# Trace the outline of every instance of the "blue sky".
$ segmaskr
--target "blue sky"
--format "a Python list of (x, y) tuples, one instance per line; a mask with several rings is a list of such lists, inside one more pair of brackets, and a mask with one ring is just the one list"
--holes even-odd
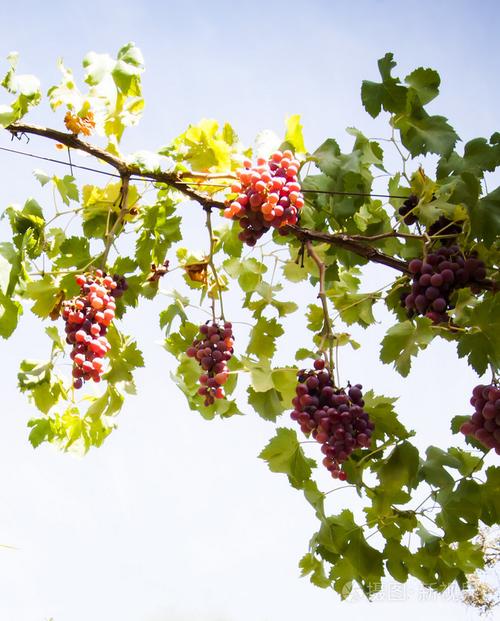
[[(81, 459), (43, 446), (34, 452), (27, 440), (26, 421), (34, 412), (15, 388), (19, 359), (46, 355), (47, 346), (39, 323), (26, 315), (17, 334), (0, 348), (2, 358), (0, 434), (1, 473), (0, 541), (15, 549), (0, 549), (0, 619), (15, 621), (109, 621), (296, 621), (345, 614), (391, 620), (401, 617), (453, 615), (458, 621), (472, 616), (452, 598), (420, 603), (418, 591), (407, 591), (412, 603), (390, 602), (340, 604), (334, 594), (317, 589), (298, 577), (297, 563), (316, 527), (313, 515), (281, 476), (270, 474), (256, 456), (272, 434), (272, 426), (252, 416), (208, 423), (187, 409), (184, 399), (167, 377), (175, 364), (160, 347), (161, 335), (154, 318), (165, 303), (163, 299), (129, 315), (124, 329), (137, 334), (149, 367), (137, 375), (139, 393), (120, 413), (119, 426), (102, 448)], [(362, 110), (359, 94), (362, 79), (377, 79), (376, 60), (388, 51), (394, 52), (400, 76), (421, 65), (436, 68), (442, 76), (441, 96), (432, 104), (432, 111), (446, 115), (464, 140), (498, 131), (500, 5), (495, 2), (283, 2), (191, 2), (187, 5), (171, 2), (27, 2), (2, 8), (0, 24), (1, 59), (14, 49), (21, 54), (21, 71), (38, 74), (45, 90), (59, 79), (55, 61), (59, 56), (79, 74), (82, 55), (91, 50), (114, 53), (124, 43), (133, 39), (144, 53), (147, 70), (142, 81), (147, 105), (143, 120), (124, 143), (131, 150), (159, 147), (202, 116), (230, 121), (247, 144), (265, 127), (281, 133), (286, 115), (301, 113), (307, 146), (312, 150), (329, 136), (349, 144), (344, 128), (354, 124), (370, 136), (388, 135), (384, 122), (374, 121)], [(448, 441), (448, 417), (468, 411), (468, 390), (477, 378), (447, 343), (434, 343), (416, 363), (411, 377), (405, 381), (378, 362), (377, 344), (387, 327), (383, 314), (380, 323), (367, 333), (352, 331), (363, 344), (361, 353), (345, 353), (342, 372), (381, 393), (399, 396), (402, 420), (417, 429), (419, 446)], [(36, 166), (57, 174), (61, 170), (0, 152), (0, 210), (33, 192), (42, 203), (51, 199), (34, 183), (31, 172)], [(284, 358), (294, 350), (299, 318), (282, 345)], [(32, 138), (29, 149), (53, 156), (52, 147)], [(54, 125), (55, 120), (43, 109), (33, 113), (32, 121)], [(205, 240), (190, 233), (190, 239), (201, 248)], [(236, 295), (229, 305), (236, 314), (239, 303)], [(0, 135), (0, 146), (9, 146), (9, 137)], [(0, 221), (0, 237), (5, 236), (5, 223)], [(353, 502), (347, 494), (337, 502)]]

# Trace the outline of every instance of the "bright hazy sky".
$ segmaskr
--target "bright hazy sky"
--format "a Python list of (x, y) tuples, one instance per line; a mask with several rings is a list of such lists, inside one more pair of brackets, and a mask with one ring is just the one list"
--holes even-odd
[[(176, 362), (162, 349), (157, 317), (167, 297), (127, 315), (124, 330), (136, 333), (146, 357), (147, 370), (137, 373), (138, 396), (128, 400), (119, 418), (119, 427), (101, 448), (81, 458), (44, 446), (34, 451), (28, 443), (26, 422), (35, 412), (16, 390), (16, 372), (21, 358), (43, 358), (49, 350), (41, 324), (26, 313), (17, 334), (1, 344), (0, 489), (0, 542), (14, 547), (0, 549), (0, 621), (240, 621), (279, 621), (332, 620), (339, 615), (388, 620), (451, 616), (458, 621), (477, 617), (451, 598), (420, 602), (424, 594), (414, 585), (398, 596), (386, 589), (383, 602), (341, 604), (334, 593), (317, 589), (299, 577), (297, 564), (317, 526), (312, 511), (281, 475), (271, 474), (257, 455), (273, 434), (273, 426), (251, 415), (227, 421), (207, 422), (186, 407), (184, 398), (167, 376)], [(43, 2), (3, 3), (0, 20), (1, 58), (14, 49), (21, 53), (21, 72), (33, 72), (42, 79), (44, 91), (59, 79), (55, 61), (59, 56), (80, 75), (81, 58), (89, 50), (115, 53), (121, 45), (133, 39), (144, 53), (147, 70), (142, 81), (147, 105), (142, 123), (130, 133), (125, 146), (132, 150), (158, 147), (204, 116), (230, 121), (246, 144), (267, 127), (281, 133), (286, 115), (301, 113), (307, 145), (311, 151), (329, 136), (349, 145), (344, 128), (353, 124), (370, 136), (387, 135), (387, 125), (373, 120), (362, 110), (359, 94), (362, 79), (377, 79), (376, 59), (393, 50), (402, 77), (419, 65), (435, 67), (442, 75), (442, 95), (431, 105), (434, 112), (447, 115), (462, 139), (490, 135), (498, 128), (500, 7), (495, 1), (345, 2), (332, 1), (286, 2), (142, 2), (89, 0), (83, 3)], [(418, 446), (449, 441), (449, 418), (469, 410), (468, 395), (477, 378), (449, 344), (434, 342), (415, 364), (411, 378), (404, 380), (378, 361), (378, 344), (387, 327), (383, 313), (378, 313), (381, 323), (368, 331), (351, 330), (364, 348), (342, 355), (342, 375), (384, 394), (400, 397), (398, 410), (405, 424), (416, 429)], [(0, 210), (32, 193), (49, 208), (53, 199), (32, 180), (33, 167), (61, 175), (61, 167), (0, 152)], [(300, 337), (308, 345), (300, 316), (296, 316), (281, 343), (281, 362), (289, 362)], [(193, 217), (189, 243), (201, 249), (206, 243), (200, 215)], [(354, 500), (343, 492), (329, 496), (328, 509), (333, 513)], [(53, 156), (53, 147), (33, 137), (28, 149)], [(56, 123), (43, 109), (31, 117), (33, 121)], [(228, 305), (237, 315), (240, 295), (234, 292)], [(393, 276), (383, 269), (372, 278), (387, 283)], [(332, 486), (327, 477), (319, 479), (324, 491)], [(0, 134), (0, 146), (9, 146), (9, 136)], [(6, 221), (0, 222), (0, 238), (6, 235)], [(183, 286), (175, 279), (163, 286)], [(285, 414), (282, 425), (293, 426)]]

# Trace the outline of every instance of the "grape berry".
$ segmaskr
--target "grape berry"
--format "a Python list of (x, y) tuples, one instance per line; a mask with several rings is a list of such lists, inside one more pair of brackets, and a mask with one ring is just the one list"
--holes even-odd
[(488, 385), (478, 385), (473, 390), (473, 395), (470, 402), (475, 407), (475, 412), (468, 421), (462, 424), (460, 431), (465, 435), (469, 435), (473, 437), (483, 444), (487, 449), (495, 449), (495, 452), (500, 455), (500, 389), (497, 385), (492, 384)]
[(95, 382), (99, 382), (103, 372), (104, 358), (109, 350), (110, 345), (105, 335), (108, 327), (114, 319), (116, 307), (115, 299), (121, 296), (127, 287), (125, 279), (120, 276), (110, 277), (101, 270), (96, 270), (94, 274), (80, 275), (76, 276), (76, 281), (80, 288), (80, 294), (72, 299), (63, 302), (61, 313), (66, 323), (66, 342), (74, 347), (69, 355), (73, 361), (73, 386), (77, 389), (81, 388), (84, 382), (91, 379)]
[(201, 385), (197, 393), (205, 398), (204, 405), (209, 406), (213, 404), (216, 399), (221, 399), (225, 397), (223, 386), (228, 380), (228, 370), (227, 363), (232, 356), (234, 339), (231, 322), (226, 322), (221, 326), (214, 322), (210, 325), (207, 323), (200, 326), (198, 335), (186, 352), (188, 356), (196, 359), (203, 370), (199, 380)]
[(298, 383), (296, 389), (296, 396), (292, 401), (294, 409), (290, 417), (299, 423), (303, 433), (310, 434), (322, 445), (321, 449), (324, 455), (323, 463), (335, 479), (346, 480), (346, 475), (341, 466), (349, 457), (353, 450), (370, 446), (374, 425), (363, 408), (362, 386), (358, 384), (345, 388), (335, 388), (331, 372), (325, 367), (325, 363), (321, 358), (314, 361), (314, 370), (303, 370), (298, 373)]
[(402, 305), (406, 308), (410, 317), (416, 314), (425, 316), (432, 320), (435, 324), (448, 321), (447, 311), (454, 307), (449, 298), (456, 289), (470, 287), (473, 292), (478, 292), (487, 282), (485, 264), (473, 253), (464, 257), (457, 246), (443, 246), (436, 251), (428, 254), (423, 260), (418, 258), (411, 260), (408, 267), (413, 277), (411, 292), (406, 291), (401, 298)]
[(227, 202), (227, 206), (224, 211), (224, 216), (231, 219), (239, 220), (242, 230), (239, 234), (239, 239), (250, 246), (254, 246), (258, 239), (272, 227), (279, 229), (280, 233), (286, 234), (286, 226), (298, 223), (298, 213), (304, 205), (304, 200), (298, 178), (299, 163), (293, 156), (290, 150), (273, 152), (269, 160), (260, 157), (254, 166), (250, 160), (244, 161), (244, 168), (237, 170), (238, 180), (231, 187), (231, 193), (237, 195), (235, 199)]

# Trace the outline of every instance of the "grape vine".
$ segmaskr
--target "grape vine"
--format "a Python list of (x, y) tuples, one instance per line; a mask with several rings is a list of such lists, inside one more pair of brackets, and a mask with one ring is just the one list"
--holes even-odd
[[(425, 106), (439, 95), (440, 76), (432, 69), (418, 68), (403, 79), (393, 75), (396, 64), (391, 53), (379, 60), (380, 81), (364, 81), (361, 90), (362, 105), (371, 117), (388, 114), (388, 132), (382, 142), (349, 127), (352, 145), (343, 151), (333, 137), (308, 151), (299, 115), (288, 117), (284, 136), (254, 149), (244, 146), (230, 125), (204, 118), (158, 150), (121, 155), (121, 136), (139, 121), (143, 108), (141, 82), (144, 65), (140, 50), (131, 42), (96, 66), (94, 54), (84, 61), (84, 84), (80, 90), (70, 70), (63, 67), (61, 82), (50, 88), (44, 101), (36, 78), (19, 75), (13, 61), (2, 83), (10, 102), (2, 105), (0, 125), (10, 138), (32, 137), (56, 143), (71, 172), (63, 177), (36, 170), (37, 181), (53, 190), (54, 207), (29, 199), (21, 206), (7, 206), (0, 221), (5, 240), (0, 243), (0, 336), (7, 340), (15, 331), (26, 306), (41, 320), (64, 319), (65, 335), (54, 324), (45, 329), (51, 343), (47, 361), (22, 360), (18, 376), (19, 387), (39, 412), (29, 423), (31, 444), (53, 443), (65, 450), (100, 446), (112, 430), (126, 396), (135, 394), (134, 372), (145, 363), (135, 339), (122, 333), (124, 313), (148, 300), (168, 300), (159, 316), (165, 348), (178, 362), (172, 377), (193, 409), (207, 419), (244, 414), (246, 407), (272, 425), (293, 406), (291, 427), (279, 427), (260, 455), (273, 472), (283, 473), (313, 508), (319, 524), (299, 567), (317, 587), (331, 587), (344, 598), (357, 583), (369, 597), (387, 575), (401, 582), (413, 577), (440, 592), (455, 581), (461, 587), (483, 560), (471, 542), (481, 528), (499, 522), (500, 470), (495, 461), (500, 450), (497, 371), (500, 359), (499, 236), (500, 189), (487, 190), (500, 164), (500, 137), (474, 138), (460, 148), (458, 136), (445, 117), (430, 114)], [(355, 374), (338, 364), (344, 347), (360, 348), (350, 327), (367, 329), (378, 321), (391, 322), (381, 343), (380, 360), (407, 377), (414, 358), (438, 339), (445, 339), (481, 378), (473, 393), (474, 414), (459, 414), (450, 421), (456, 446), (419, 449), (395, 411), (395, 400), (341, 379)], [(331, 515), (328, 495), (319, 488), (325, 470), (317, 467), (318, 454), (336, 490), (350, 488), (360, 500)], [(79, 185), (80, 166), (70, 154), (83, 153), (108, 168), (108, 183)], [(46, 100), (55, 114), (55, 128), (31, 124), (23, 117)], [(204, 211), (209, 247), (206, 253), (183, 246), (202, 220), (196, 210)], [(373, 290), (367, 264), (391, 275)], [(222, 298), (237, 316), (226, 321)], [(233, 325), (238, 327), (238, 350), (234, 351)], [(71, 373), (64, 365), (69, 344)], [(448, 391), (462, 389), (443, 379)], [(295, 423), (308, 439), (299, 441)], [(289, 346), (298, 348), (291, 362)]]

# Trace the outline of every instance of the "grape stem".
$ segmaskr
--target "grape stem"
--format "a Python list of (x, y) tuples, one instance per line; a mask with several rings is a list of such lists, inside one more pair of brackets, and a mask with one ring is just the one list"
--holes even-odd
[(314, 249), (310, 240), (306, 240), (305, 245), (308, 255), (317, 265), (319, 272), (319, 288), (318, 297), (321, 301), (323, 313), (323, 326), (321, 331), (322, 339), (319, 350), (324, 352), (324, 347), (325, 339), (328, 343), (328, 353), (330, 369), (334, 369), (333, 358), (333, 341), (334, 337), (328, 307), (327, 299), (325, 291), (325, 264), (320, 258)]
[(236, 179), (238, 178), (236, 174), (231, 172), (219, 173), (198, 172), (194, 171), (186, 171), (178, 174), (179, 179), (191, 178), (212, 179)]
[(105, 235), (105, 248), (101, 260), (101, 266), (103, 270), (105, 268), (108, 256), (117, 232), (119, 228), (122, 224), (125, 216), (128, 212), (127, 202), (130, 178), (130, 174), (121, 174), (121, 182), (119, 206), (119, 213), (112, 227)]
[[(206, 224), (209, 235), (210, 243), (209, 255), (207, 259), (215, 281), (218, 293), (220, 309), (221, 319), (225, 321), (222, 295), (222, 289), (218, 275), (217, 270), (213, 261), (213, 257), (216, 240), (213, 234), (213, 230), (211, 220), (211, 207), (205, 207), (206, 217)], [(214, 321), (215, 323), (215, 312), (214, 301), (212, 305), (212, 310)]]

